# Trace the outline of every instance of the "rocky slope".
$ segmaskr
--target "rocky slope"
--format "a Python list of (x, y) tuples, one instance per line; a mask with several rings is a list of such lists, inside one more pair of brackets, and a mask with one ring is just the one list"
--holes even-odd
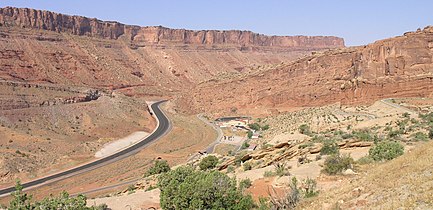
[(11, 81), (101, 87), (120, 90), (129, 95), (154, 96), (167, 96), (220, 74), (246, 72), (255, 67), (275, 63), (288, 62), (314, 51), (344, 46), (343, 39), (334, 37), (279, 36), (267, 36), (245, 31), (195, 31), (180, 29), (170, 29), (162, 27), (148, 27), (130, 26), (115, 22), (108, 22), (86, 17), (64, 15), (47, 11), (6, 7), (0, 9), (0, 79)]
[(345, 104), (353, 104), (368, 103), (381, 98), (398, 97), (432, 97), (433, 81), (433, 27), (429, 26), (422, 30), (406, 33), (402, 36), (379, 41), (365, 46), (349, 48), (324, 52), (305, 57), (289, 64), (279, 65), (272, 68), (234, 78), (222, 79), (215, 79), (202, 84), (198, 88), (194, 98), (190, 100), (179, 100), (190, 107), (192, 103), (196, 111), (208, 111), (218, 113), (236, 112), (267, 113), (284, 109), (288, 107), (314, 106), (338, 102)]
[(65, 32), (76, 35), (85, 35), (93, 37), (112, 39), (117, 39), (122, 36), (130, 40), (145, 43), (155, 44), (168, 43), (182, 44), (211, 45), (223, 45), (252, 46), (256, 46), (302, 48), (316, 49), (342, 47), (344, 46), (343, 38), (318, 36), (319, 37), (301, 36), (268, 36), (254, 33), (250, 31), (240, 31), (236, 30), (224, 31), (208, 30), (196, 31), (181, 29), (171, 29), (159, 26), (157, 27), (142, 27), (122, 24), (117, 22), (109, 21), (103, 21), (93, 18), (89, 18), (78, 16), (72, 16), (60, 14), (48, 11), (44, 11), (25, 8), (17, 8), (8, 7), (4, 8), (0, 8), (0, 24), (6, 26), (15, 26), (47, 30), (58, 32)]

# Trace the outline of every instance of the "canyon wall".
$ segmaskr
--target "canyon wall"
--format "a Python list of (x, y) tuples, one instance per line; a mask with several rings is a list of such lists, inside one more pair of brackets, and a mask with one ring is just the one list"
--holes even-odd
[(185, 97), (178, 102), (189, 108), (194, 107), (197, 112), (212, 112), (217, 113), (244, 112), (269, 114), (269, 112), (287, 109), (288, 107), (317, 106), (340, 102), (344, 104), (357, 104), (370, 103), (379, 99), (394, 97), (433, 97), (433, 27), (429, 26), (421, 30), (406, 33), (402, 36), (379, 41), (365, 46), (328, 51), (305, 57), (289, 64), (278, 65), (271, 69), (235, 78), (215, 80), (204, 83), (195, 88), (196, 93), (190, 101)]
[(159, 26), (144, 27), (128, 25), (112, 21), (102, 21), (94, 18), (90, 18), (79, 16), (72, 16), (60, 14), (52, 12), (25, 8), (19, 8), (7, 7), (5, 8), (0, 8), (0, 25), (5, 26), (18, 26), (24, 28), (29, 28), (46, 30), (58, 32), (64, 32), (76, 35), (84, 35), (94, 37), (110, 39), (116, 39), (123, 37), (127, 39), (138, 43), (159, 44), (168, 44), (166, 43), (179, 44), (208, 45), (231, 45), (245, 47), (251, 46), (262, 47), (278, 47), (308, 49), (322, 49), (344, 47), (344, 39), (332, 36), (268, 36), (247, 31), (231, 30), (226, 31), (212, 30), (203, 30), (197, 31), (181, 29), (172, 29)]

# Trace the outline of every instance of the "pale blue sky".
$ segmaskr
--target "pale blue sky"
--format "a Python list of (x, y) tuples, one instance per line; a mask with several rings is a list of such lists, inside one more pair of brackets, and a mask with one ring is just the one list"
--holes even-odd
[(409, 0), (405, 1), (399, 0), (329, 0), (325, 1), (313, 0), (210, 0), (171, 0), (64, 0), (0, 0), (0, 7), (10, 6), (35, 8), (73, 15), (81, 15), (106, 20), (114, 20), (124, 23), (144, 26), (155, 25), (161, 25), (172, 28), (229, 30), (228, 29), (248, 30), (269, 35), (331, 35), (343, 37), (348, 45), (358, 45), (370, 43), (380, 39), (400, 35), (407, 31), (413, 31), (428, 25), (433, 25), (432, 0)]

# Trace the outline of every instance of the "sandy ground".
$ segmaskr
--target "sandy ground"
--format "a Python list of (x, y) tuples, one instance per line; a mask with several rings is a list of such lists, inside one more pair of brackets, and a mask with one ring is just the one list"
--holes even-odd
[(104, 157), (114, 153), (118, 151), (128, 147), (138, 142), (149, 135), (149, 133), (142, 131), (138, 131), (128, 135), (128, 136), (115, 141), (107, 144), (103, 146), (100, 150), (95, 153), (95, 157), (98, 158)]
[(111, 197), (98, 198), (94, 199), (89, 199), (87, 202), (88, 205), (97, 205), (106, 204), (110, 209), (115, 210), (128, 210), (132, 209), (133, 210), (144, 209), (159, 208), (159, 202), (160, 190), (158, 189), (148, 191), (140, 190), (134, 193)]

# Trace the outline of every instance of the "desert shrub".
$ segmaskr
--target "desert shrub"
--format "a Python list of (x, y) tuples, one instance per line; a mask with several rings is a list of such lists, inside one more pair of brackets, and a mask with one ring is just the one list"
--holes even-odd
[(150, 168), (148, 170), (145, 174), (145, 177), (157, 174), (159, 174), (167, 172), (170, 170), (170, 167), (167, 161), (165, 160), (157, 160), (153, 163), (155, 164)]
[(250, 162), (245, 162), (243, 165), (244, 172), (245, 171), (247, 171), (252, 169), (252, 166)]
[(71, 198), (67, 192), (63, 192), (57, 197), (49, 196), (40, 201), (32, 202), (32, 196), (26, 195), (28, 194), (23, 193), (23, 187), (18, 180), (15, 187), (16, 191), (12, 193), (12, 200), (10, 201), (8, 209), (14, 210), (41, 209), (63, 209), (67, 210), (69, 209), (92, 210), (103, 210), (107, 209), (107, 205), (103, 204), (99, 206), (92, 206), (88, 207), (86, 202), (88, 201), (84, 195), (79, 195)]
[(289, 184), (290, 190), (286, 192), (283, 196), (278, 196), (278, 194), (274, 188), (272, 187), (270, 191), (268, 191), (268, 192), (270, 199), (270, 205), (271, 209), (294, 209), (300, 200), (301, 196), (300, 190), (299, 189), (297, 185), (297, 179), (293, 176), (292, 181), (290, 185)]
[(422, 132), (418, 132), (411, 135), (411, 136), (414, 141), (427, 141), (429, 139), (428, 135)]
[(325, 141), (322, 148), (320, 152), (321, 155), (327, 155), (338, 154), (339, 152), (339, 147), (336, 143), (335, 141), (327, 140), (329, 141)]
[(314, 143), (312, 142), (308, 142), (303, 144), (302, 144), (298, 146), (299, 149), (303, 149), (309, 147), (314, 146)]
[(265, 171), (263, 175), (265, 177), (271, 177), (275, 176), (275, 175), (274, 171)]
[(247, 151), (242, 151), (242, 152), (236, 155), (235, 157), (235, 161), (234, 161), (236, 165), (236, 166), (240, 166), (242, 162), (242, 158), (246, 153), (247, 155)]
[(390, 160), (402, 155), (404, 152), (404, 147), (400, 144), (398, 142), (388, 141), (384, 141), (378, 143), (371, 148), (370, 148), (369, 152), (369, 156), (376, 161), (386, 160)]
[(353, 135), (348, 133), (345, 133), (341, 135), (342, 139), (349, 139), (353, 137)]
[(304, 124), (303, 124), (299, 126), (299, 131), (301, 134), (310, 135), (311, 135), (310, 127), (308, 125)]
[(420, 114), (419, 116), (424, 122), (429, 123), (433, 123), (433, 112), (431, 112), (427, 114)]
[(374, 162), (374, 158), (373, 160), (370, 156), (363, 156), (365, 157), (361, 157), (358, 161), (357, 159), (356, 163), (361, 165), (373, 163)]
[(230, 166), (227, 167), (227, 173), (231, 173), (235, 171), (235, 168), (234, 167), (230, 165)]
[(247, 134), (248, 139), (251, 139), (253, 135), (253, 132), (252, 131), (248, 131)]
[(127, 189), (128, 193), (129, 194), (134, 193), (136, 188), (135, 187), (134, 185), (129, 185)]
[(250, 186), (251, 188), (252, 182), (249, 178), (245, 179), (244, 179), (240, 181), (239, 185), (239, 189), (242, 191), (249, 188)]
[(399, 128), (399, 130), (395, 130), (391, 129), (388, 133), (388, 138), (395, 138), (399, 136), (403, 133)]
[(244, 141), (241, 147), (241, 149), (245, 149), (249, 147), (251, 145), (246, 141)]
[(289, 167), (285, 166), (287, 165), (283, 163), (277, 163), (273, 165), (275, 167), (274, 171), (265, 171), (264, 176), (264, 177), (268, 177), (279, 176), (279, 177), (291, 175), (290, 174), (289, 170), (288, 172)]
[(260, 129), (260, 125), (257, 123), (251, 123), (253, 124), (248, 124), (248, 127), (256, 131), (259, 131)]
[(429, 138), (432, 139), (433, 139), (433, 128), (430, 128), (429, 133)]
[(259, 201), (258, 205), (257, 210), (270, 210), (271, 208), (269, 200), (269, 198), (263, 197), (259, 197)]
[(313, 142), (321, 142), (325, 140), (325, 137), (322, 135), (314, 135), (311, 140)]
[(200, 170), (206, 170), (215, 168), (218, 163), (218, 158), (212, 155), (208, 155), (210, 156), (207, 156), (200, 161), (199, 166)]
[(161, 191), (160, 196), (160, 204), (162, 209), (251, 209), (254, 205), (253, 198), (249, 195), (243, 195), (241, 190), (237, 188), (236, 180), (218, 171), (196, 171), (191, 167), (187, 166), (183, 166), (162, 175), (158, 177), (158, 186)]
[(308, 178), (304, 180), (303, 185), (303, 192), (305, 197), (308, 198), (316, 196), (318, 193), (317, 189), (316, 191), (317, 183), (314, 179)]
[(275, 165), (274, 163), (275, 169), (275, 171), (276, 175), (281, 177), (282, 176), (286, 176), (290, 175), (289, 171), (288, 170), (289, 167), (285, 166), (287, 165), (283, 163), (276, 163)]
[(328, 174), (330, 175), (334, 175), (342, 172), (347, 169), (351, 168), (352, 162), (353, 164), (353, 159), (349, 156), (348, 155), (344, 155), (336, 154), (337, 155), (332, 155), (328, 157), (325, 159), (323, 171)]
[(352, 133), (353, 137), (359, 140), (364, 141), (371, 141), (373, 138), (368, 130), (356, 130), (358, 131), (353, 131)]
[(271, 127), (267, 124), (265, 125), (260, 128), (264, 131), (269, 129)]
[(272, 146), (272, 145), (269, 144), (264, 142), (265, 143), (263, 143), (261, 148), (264, 149), (266, 149)]
[(151, 185), (147, 187), (145, 191), (148, 192), (146, 191), (150, 191), (158, 188), (157, 187), (156, 185)]

